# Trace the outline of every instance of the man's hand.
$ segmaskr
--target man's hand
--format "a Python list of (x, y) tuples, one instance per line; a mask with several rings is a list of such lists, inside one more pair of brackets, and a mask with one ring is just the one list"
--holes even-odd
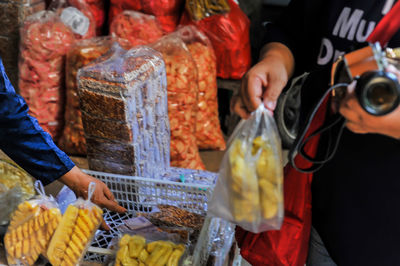
[(263, 50), (261, 58), (261, 61), (251, 68), (243, 77), (241, 87), (239, 93), (232, 98), (231, 105), (231, 111), (233, 111), (246, 120), (250, 115), (250, 113), (257, 109), (259, 105), (263, 103), (267, 109), (273, 112), (276, 106), (277, 100), (279, 96), (292, 74), (294, 66), (294, 59), (290, 50), (282, 44), (278, 43), (269, 43)]
[[(98, 206), (102, 208), (106, 208), (112, 211), (120, 213), (126, 212), (126, 209), (118, 205), (113, 195), (106, 185), (101, 181), (93, 177), (82, 172), (79, 168), (75, 166), (67, 173), (58, 180), (63, 183), (69, 187), (73, 191), (74, 191), (77, 197), (81, 197), (87, 200), (88, 194), (88, 189), (90, 182), (96, 183), (95, 191), (92, 196), (91, 201), (98, 205)], [(109, 230), (108, 226), (107, 226), (103, 220), (102, 228)]]
[[(397, 139), (400, 139), (400, 106), (389, 114), (382, 116), (375, 116), (368, 113), (361, 107), (355, 94), (355, 81), (348, 88), (348, 92), (345, 98), (341, 102), (340, 106), (339, 111), (347, 120), (346, 125), (349, 130), (355, 133), (365, 134), (368, 133), (376, 133), (385, 135), (390, 136)], [(400, 81), (400, 71), (393, 67), (391, 67), (386, 70), (394, 73), (397, 77)]]

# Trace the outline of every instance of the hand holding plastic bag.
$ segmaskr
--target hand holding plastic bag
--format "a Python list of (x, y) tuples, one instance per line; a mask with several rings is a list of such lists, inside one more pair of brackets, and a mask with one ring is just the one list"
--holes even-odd
[(242, 120), (235, 130), (230, 139), (228, 148), (223, 158), (219, 173), (219, 177), (209, 207), (209, 213), (232, 222), (248, 231), (255, 233), (271, 230), (279, 229), (282, 222), (284, 213), (283, 202), (283, 166), (281, 152), (281, 141), (273, 118), (262, 104), (251, 116), (248, 120)]

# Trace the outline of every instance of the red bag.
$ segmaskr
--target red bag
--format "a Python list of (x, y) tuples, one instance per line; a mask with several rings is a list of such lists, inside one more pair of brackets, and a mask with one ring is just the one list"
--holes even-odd
[(242, 77), (251, 66), (251, 52), (249, 35), (250, 21), (237, 4), (232, 0), (228, 0), (231, 9), (229, 13), (220, 15), (214, 15), (198, 21), (192, 21), (189, 14), (186, 10), (182, 16), (180, 23), (182, 25), (188, 25), (192, 24), (196, 26), (208, 36), (214, 48), (217, 59), (217, 76), (226, 79), (241, 79)]
[(101, 35), (102, 29), (105, 19), (105, 13), (104, 0), (85, 0), (85, 1), (88, 6), (89, 10), (93, 17), (95, 21), (96, 25), (96, 32), (98, 36)]
[[(276, 231), (268, 231), (258, 234), (254, 234), (237, 227), (236, 232), (237, 243), (241, 250), (241, 255), (249, 262), (253, 265), (296, 266), (304, 266), (308, 253), (308, 244), (311, 226), (311, 189), (312, 173), (300, 173), (290, 165), (286, 165), (284, 175), (284, 194), (285, 216), (281, 229)], [(319, 128), (324, 123), (327, 104), (327, 98), (324, 103), (317, 113), (312, 124), (307, 132), (309, 134)], [(319, 137), (311, 139), (305, 147), (306, 153), (312, 156), (316, 154), (318, 145)], [(297, 167), (304, 168), (310, 167), (310, 163), (300, 156), (295, 158)]]
[(156, 1), (158, 0), (111, 0), (111, 4), (109, 16), (110, 21), (112, 21), (113, 17), (118, 14), (125, 10), (129, 10), (140, 11), (146, 14), (153, 15), (157, 18), (165, 32), (170, 32), (174, 31), (178, 24), (182, 10), (184, 6), (184, 1), (182, 0)]

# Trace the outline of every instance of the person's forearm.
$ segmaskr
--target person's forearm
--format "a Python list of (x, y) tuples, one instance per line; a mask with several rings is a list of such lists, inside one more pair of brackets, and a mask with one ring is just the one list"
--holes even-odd
[(290, 49), (285, 45), (281, 43), (277, 42), (272, 42), (267, 44), (261, 49), (260, 56), (260, 61), (266, 60), (268, 57), (272, 57), (279, 58), (284, 63), (288, 76), (288, 80), (293, 74), (295, 66), (295, 62), (294, 57)]

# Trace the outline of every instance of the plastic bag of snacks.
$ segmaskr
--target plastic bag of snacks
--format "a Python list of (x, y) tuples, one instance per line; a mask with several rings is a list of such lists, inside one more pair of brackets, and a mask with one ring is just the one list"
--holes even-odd
[(171, 145), (170, 149), (171, 155), (171, 166), (193, 169), (205, 169), (200, 157), (196, 141), (195, 132), (198, 90), (197, 81), (197, 70), (193, 59), (185, 43), (177, 36), (173, 34), (165, 36), (157, 42), (152, 45), (152, 47), (162, 53), (166, 65), (168, 98), (168, 110), (171, 132)]
[(283, 202), (283, 165), (281, 155), (281, 144), (275, 122), (267, 109), (262, 104), (251, 116), (248, 120), (243, 120), (237, 127), (231, 137), (229, 142), (229, 146), (221, 164), (219, 174), (220, 174), (209, 205), (209, 213), (216, 216), (232, 222), (246, 230), (255, 233), (262, 232), (268, 230), (275, 230), (280, 228), (283, 218), (284, 213)]
[(33, 178), (26, 172), (15, 164), (4, 160), (0, 159), (0, 184), (4, 185), (7, 189), (11, 189), (17, 187), (21, 187), (22, 199), (25, 200), (29, 199), (36, 194), (35, 193), (33, 182)]
[(79, 69), (108, 52), (115, 41), (115, 39), (108, 37), (98, 37), (79, 41), (75, 43), (67, 54), (66, 67), (66, 89), (65, 124), (63, 133), (58, 143), (61, 149), (70, 154), (82, 155), (86, 155), (86, 144), (83, 127), (77, 86), (77, 74)]
[(199, 149), (213, 149), (224, 150), (226, 146), (224, 138), (220, 126), (218, 111), (217, 87), (216, 66), (216, 59), (213, 48), (208, 38), (194, 26), (190, 25), (181, 28), (176, 31), (180, 38), (184, 41), (192, 56), (196, 65), (198, 72), (198, 89), (199, 89), (197, 117), (196, 124), (196, 138)]
[(55, 140), (59, 137), (63, 123), (64, 99), (64, 60), (67, 52), (75, 40), (73, 32), (63, 23), (55, 12), (51, 11), (41, 11), (27, 18), (21, 30), (20, 56), (19, 63), (19, 84), (20, 94), (23, 96), (30, 108), (29, 113), (38, 119), (39, 123), (44, 129), (50, 133)]
[(184, 0), (171, 0), (167, 1), (151, 0), (111, 0), (111, 4), (109, 17), (111, 19), (116, 15), (120, 13), (125, 10), (133, 10), (142, 12), (150, 15), (154, 15), (160, 23), (164, 32), (170, 32), (174, 31), (178, 24), (181, 14), (183, 8)]
[(88, 9), (95, 21), (97, 35), (100, 36), (102, 32), (102, 30), (105, 20), (105, 5), (104, 0), (84, 0), (84, 2), (88, 5)]
[(251, 52), (249, 32), (250, 28), (250, 22), (247, 16), (243, 13), (238, 5), (232, 0), (228, 0), (231, 9), (229, 13), (220, 15), (213, 15), (198, 21), (191, 20), (189, 13), (185, 11), (182, 16), (180, 24), (183, 25), (188, 25), (193, 24), (206, 34), (210, 40), (214, 48), (218, 64), (217, 65), (217, 76), (226, 79), (240, 79), (251, 66)]
[(167, 83), (164, 63), (160, 53), (148, 47), (142, 46), (125, 51), (116, 43), (109, 52), (78, 71), (78, 89), (82, 113), (82, 119), (86, 138), (87, 156), (90, 169), (105, 172), (127, 175), (132, 175), (155, 178), (160, 172), (164, 172), (169, 165), (170, 143), (170, 136), (167, 103)]
[(134, 235), (124, 234), (120, 239), (118, 245), (118, 250), (115, 262), (115, 266), (132, 265), (159, 265), (178, 266), (181, 259), (185, 253), (186, 247), (184, 244), (175, 244), (173, 241), (163, 240), (152, 241), (140, 235)]
[(10, 189), (8, 188), (4, 185), (0, 183), (0, 226), (6, 225), (8, 224), (10, 220), (10, 216), (14, 211), (21, 201), (22, 199), (22, 194), (21, 189), (18, 185)]
[(84, 201), (81, 197), (73, 204), (69, 205), (49, 244), (46, 255), (52, 265), (78, 265), (86, 251), (92, 240), (96, 231), (99, 227), (102, 221), (102, 217), (103, 211), (96, 205), (90, 201), (95, 189), (95, 182), (90, 182), (88, 190), (88, 199)]
[(40, 181), (36, 181), (35, 186), (39, 194), (37, 198), (19, 204), (16, 211), (12, 214), (10, 223), (4, 238), (4, 242), (7, 254), (7, 258), (9, 265), (34, 265), (40, 254), (45, 254), (52, 235), (60, 223), (62, 215), (54, 199), (45, 195), (44, 189)]
[(226, 0), (187, 0), (185, 4), (185, 7), (188, 13), (189, 13), (192, 20), (200, 20), (206, 17), (217, 14), (222, 14), (226, 13), (230, 11), (230, 9), (229, 5)]
[(132, 47), (139, 45), (151, 43), (156, 41), (162, 37), (163, 33), (162, 29), (159, 23), (154, 16), (144, 14), (139, 12), (127, 10), (115, 16), (110, 26), (110, 33), (112, 36), (122, 38), (127, 40), (131, 43)]

